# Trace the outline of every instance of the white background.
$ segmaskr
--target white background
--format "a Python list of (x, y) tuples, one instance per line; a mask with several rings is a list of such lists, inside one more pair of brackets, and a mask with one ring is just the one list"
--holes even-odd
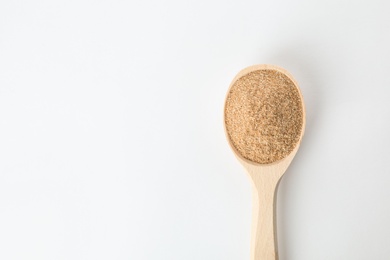
[(390, 260), (390, 75), (390, 1), (178, 1), (107, 1), (70, 0), (56, 1), (18, 1), (2, 0), (0, 4), (0, 259), (79, 260), (91, 259), (236, 260), (249, 259), (251, 212), (251, 187), (248, 179), (226, 142), (223, 130), (223, 103), (228, 86), (237, 72), (246, 66), (263, 63), (279, 65), (289, 70), (300, 84), (307, 110), (307, 128), (301, 148), (280, 185), (278, 201), (278, 235), (281, 260)]

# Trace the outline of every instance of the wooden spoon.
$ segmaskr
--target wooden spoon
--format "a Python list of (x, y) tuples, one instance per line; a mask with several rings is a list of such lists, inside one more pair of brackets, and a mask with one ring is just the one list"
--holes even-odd
[[(239, 72), (232, 82), (225, 100), (225, 108), (224, 119), (225, 133), (229, 143), (236, 156), (240, 162), (245, 168), (253, 184), (253, 204), (251, 250), (250, 256), (251, 260), (277, 260), (278, 256), (276, 232), (276, 197), (278, 185), (281, 178), (296, 154), (303, 136), (305, 127), (305, 110), (302, 96), (297, 83), (287, 71), (279, 67), (271, 65), (256, 65), (247, 68)], [(292, 87), (287, 91), (295, 91), (296, 96), (300, 98), (299, 102), (300, 110), (294, 110), (288, 111), (292, 116), (296, 116), (300, 118), (300, 129), (296, 137), (296, 140), (289, 152), (277, 160), (269, 163), (260, 163), (253, 159), (249, 159), (252, 151), (247, 152), (250, 147), (246, 150), (245, 142), (238, 144), (236, 140), (232, 140), (236, 133), (234, 128), (228, 126), (228, 121), (235, 127), (234, 116), (238, 113), (237, 110), (243, 108), (238, 104), (229, 115), (227, 111), (228, 103), (233, 100), (232, 89), (238, 80), (243, 80), (246, 75), (257, 71), (273, 71), (274, 75), (269, 75), (267, 79), (262, 83), (263, 90), (268, 87), (263, 83), (273, 81), (272, 76), (277, 77), (276, 82), (282, 76), (289, 81)], [(279, 109), (291, 109), (291, 107), (280, 104), (270, 104), (271, 110), (269, 115), (277, 116), (282, 111)], [(251, 82), (252, 86), (256, 85), (256, 77), (253, 77), (245, 82)], [(251, 99), (254, 92), (241, 95), (244, 98)], [(287, 130), (282, 127), (275, 130), (283, 131), (280, 134), (285, 134)], [(281, 123), (289, 119), (282, 118)], [(235, 95), (235, 102), (240, 102)], [(259, 142), (265, 141), (260, 138), (257, 138)], [(249, 134), (251, 129), (245, 129)], [(274, 144), (264, 144), (272, 147)], [(269, 91), (265, 90), (268, 94), (273, 95)], [(264, 110), (259, 110), (256, 112), (260, 113)], [(246, 140), (257, 140), (252, 138)]]

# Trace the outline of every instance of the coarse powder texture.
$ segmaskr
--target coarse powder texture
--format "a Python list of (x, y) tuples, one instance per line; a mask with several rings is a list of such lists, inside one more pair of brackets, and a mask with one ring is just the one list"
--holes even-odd
[(303, 123), (303, 109), (299, 91), (291, 79), (284, 74), (278, 71), (270, 69), (252, 71), (235, 81), (228, 94), (225, 106), (225, 123), (227, 132), (232, 144), (241, 155), (243, 157), (253, 162), (261, 164), (268, 164), (282, 159), (292, 152), (299, 140), (301, 134)]

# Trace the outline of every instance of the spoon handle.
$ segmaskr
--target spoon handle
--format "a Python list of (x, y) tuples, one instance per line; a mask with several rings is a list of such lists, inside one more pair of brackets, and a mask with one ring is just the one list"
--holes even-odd
[(252, 236), (251, 243), (251, 260), (278, 260), (276, 233), (276, 218), (275, 203), (278, 180), (271, 178), (254, 178), (253, 197)]

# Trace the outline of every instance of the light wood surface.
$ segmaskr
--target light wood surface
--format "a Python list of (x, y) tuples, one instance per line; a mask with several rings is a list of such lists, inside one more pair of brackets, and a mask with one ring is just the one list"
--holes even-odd
[(291, 79), (297, 88), (301, 97), (303, 110), (303, 120), (302, 131), (300, 136), (300, 140), (296, 145), (293, 151), (283, 159), (273, 163), (267, 164), (257, 164), (242, 157), (232, 144), (225, 127), (225, 133), (229, 143), (240, 163), (244, 166), (252, 183), (253, 191), (252, 201), (253, 207), (252, 218), (251, 247), (250, 260), (278, 260), (277, 238), (276, 225), (276, 200), (278, 184), (297, 152), (304, 133), (305, 125), (305, 109), (302, 95), (297, 83), (291, 75), (285, 70), (279, 67), (271, 65), (256, 65), (244, 69), (238, 73), (230, 85), (229, 90), (237, 79), (252, 71), (266, 69), (272, 69), (283, 73)]

